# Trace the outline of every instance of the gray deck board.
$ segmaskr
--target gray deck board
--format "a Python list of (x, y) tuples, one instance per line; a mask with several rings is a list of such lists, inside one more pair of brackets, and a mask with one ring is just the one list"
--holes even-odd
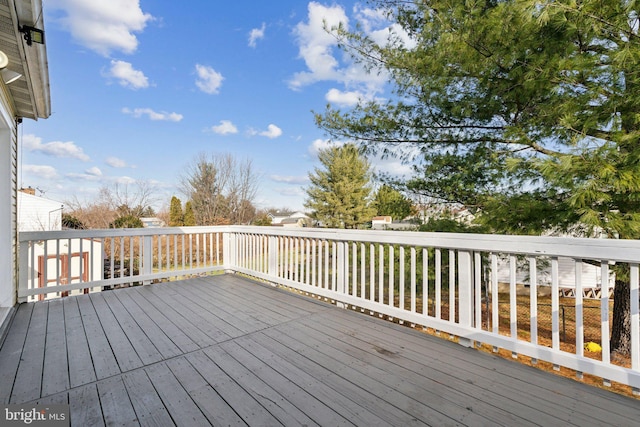
[(229, 361), (225, 354), (232, 357), (247, 370), (266, 385), (271, 385), (278, 388), (272, 390), (284, 400), (294, 406), (295, 410), (290, 410), (287, 405), (281, 409), (294, 413), (299, 411), (304, 414), (309, 414), (309, 422), (304, 421), (305, 424), (315, 424), (313, 420), (322, 420), (323, 424), (334, 426), (353, 425), (348, 418), (341, 415), (309, 392), (274, 369), (262, 360), (262, 355), (256, 355), (232, 340), (219, 346), (225, 352), (220, 354), (223, 361)]
[(122, 378), (134, 409), (139, 423), (143, 426), (174, 426), (175, 424), (172, 419), (152, 383), (144, 370), (137, 370), (132, 372), (124, 374)]
[(357, 384), (382, 400), (404, 412), (413, 419), (423, 420), (431, 425), (446, 425), (450, 424), (469, 425), (497, 424), (474, 412), (467, 401), (452, 402), (441, 396), (441, 389), (429, 390), (428, 386), (433, 384), (426, 384), (424, 388), (419, 388), (410, 383), (383, 370), (389, 367), (388, 363), (380, 367), (371, 365), (340, 352), (334, 351), (321, 343), (316, 341), (314, 336), (296, 331), (294, 325), (284, 331), (280, 330), (270, 330), (265, 333), (281, 342), (286, 342), (288, 346), (315, 363), (332, 370), (338, 375), (350, 382)]
[[(472, 382), (488, 390), (495, 381), (497, 371), (503, 379), (499, 390), (493, 391), (497, 396), (516, 402), (525, 402), (541, 411), (547, 409), (552, 412), (559, 406), (576, 411), (556, 414), (559, 416), (566, 415), (566, 422), (579, 424), (581, 420), (585, 423), (601, 422), (606, 425), (613, 422), (619, 425), (626, 425), (638, 415), (638, 409), (621, 403), (616, 394), (569, 380), (558, 381), (557, 377), (551, 374), (541, 373), (535, 368), (515, 363), (507, 364), (499, 357), (473, 351), (461, 351), (455, 343), (444, 341), (437, 347), (432, 346), (430, 340), (413, 339), (422, 335), (418, 332), (389, 322), (379, 322), (375, 319), (364, 316), (357, 317), (361, 322), (341, 321), (326, 315), (321, 322), (329, 328), (344, 331), (349, 336), (364, 336), (394, 351), (402, 351), (408, 358), (424, 365), (424, 354), (433, 354), (428, 366), (441, 370), (446, 376)], [(583, 404), (601, 409), (593, 412), (579, 411)], [(398, 341), (401, 345), (392, 340), (399, 335), (407, 338)], [(452, 371), (450, 367), (453, 362), (457, 369)], [(528, 375), (528, 370), (536, 374)]]
[[(551, 417), (558, 405), (572, 406), (576, 401), (559, 393), (549, 394), (543, 388), (533, 395), (529, 392), (533, 385), (529, 383), (526, 391), (522, 389), (524, 379), (521, 377), (503, 382), (501, 388), (493, 388), (496, 373), (492, 367), (493, 357), (470, 350), (469, 357), (457, 358), (456, 363), (457, 370), (451, 371), (451, 354), (456, 354), (460, 352), (446, 352), (439, 356), (430, 358), (428, 369), (424, 369), (424, 349), (416, 345), (417, 340), (410, 341), (408, 345), (400, 347), (387, 337), (391, 331), (370, 331), (367, 323), (356, 323), (345, 328), (345, 324), (327, 316), (322, 323), (325, 327), (334, 329), (337, 333), (336, 337), (349, 342), (353, 346), (370, 353), (377, 352), (383, 357), (393, 357), (397, 354), (402, 354), (404, 358), (403, 366), (418, 375), (424, 376), (436, 382), (446, 382), (462, 391), (475, 401), (490, 404), (497, 399), (508, 399), (512, 408), (517, 410), (518, 414), (548, 425), (558, 416)], [(586, 425), (596, 420), (605, 423), (611, 420), (611, 416), (604, 411), (594, 415), (576, 413), (568, 414), (564, 422), (569, 425)], [(377, 343), (380, 347), (366, 347), (371, 342)], [(382, 347), (387, 352), (379, 352)], [(452, 347), (457, 345), (451, 342)]]
[[(167, 318), (168, 322), (174, 326), (174, 328), (182, 332), (199, 348), (203, 348), (216, 343), (223, 337), (219, 333), (213, 337), (207, 334), (198, 327), (198, 323), (192, 318), (192, 314), (190, 310), (181, 310), (175, 304), (165, 301), (161, 298), (153, 291), (153, 287), (146, 286), (140, 287), (132, 288), (129, 293), (136, 293), (148, 303), (146, 305), (150, 310), (153, 306), (153, 309)], [(224, 333), (224, 339), (229, 337)], [(167, 330), (167, 328), (162, 329)]]
[(291, 425), (372, 426), (479, 425), (502, 426), (606, 425), (633, 426), (640, 417), (640, 401), (602, 390), (488, 354), (387, 321), (233, 275), (218, 275), (19, 305), (0, 351), (0, 403), (69, 403), (72, 425), (174, 426), (179, 425), (287, 426)]
[(175, 423), (180, 426), (190, 427), (193, 426), (206, 426), (210, 424), (195, 402), (191, 398), (165, 363), (160, 363), (144, 368), (164, 405)]
[(69, 389), (69, 370), (66, 341), (66, 330), (65, 326), (63, 300), (58, 299), (48, 302), (49, 309), (48, 312), (46, 339), (42, 383), (42, 395), (49, 395)]
[(328, 369), (316, 364), (312, 363), (306, 358), (278, 342), (267, 337), (260, 333), (249, 337), (243, 337), (236, 342), (249, 351), (254, 351), (262, 360), (279, 373), (303, 388), (317, 399), (331, 404), (331, 408), (356, 425), (384, 425), (389, 423), (393, 420), (402, 422), (402, 425), (424, 425), (426, 424), (414, 419), (376, 396), (339, 376)]
[(34, 305), (22, 304), (18, 309), (12, 324), (8, 331), (4, 342), (0, 350), (0, 401), (3, 405), (9, 403), (14, 384), (14, 382), (20, 363), (23, 350)]
[(181, 285), (175, 287), (177, 291), (175, 294), (163, 296), (160, 291), (152, 290), (163, 299), (163, 302), (175, 308), (178, 313), (188, 320), (192, 328), (198, 329), (211, 339), (205, 342), (203, 346), (212, 345), (209, 343), (217, 343), (239, 335), (243, 333), (212, 313), (208, 311), (203, 307), (184, 296), (182, 287), (188, 285)]
[[(312, 419), (299, 409), (271, 386), (265, 382), (247, 367), (246, 367), (220, 346), (216, 346), (204, 351), (224, 372), (233, 377), (242, 388), (255, 397), (257, 401), (284, 425), (318, 425)], [(275, 383), (274, 386), (279, 386), (279, 383)]]
[(210, 422), (214, 425), (237, 426), (245, 426), (247, 425), (239, 415), (234, 410), (213, 388), (196, 370), (185, 358), (176, 358), (167, 361), (167, 365), (190, 396)]
[(296, 317), (295, 313), (288, 314), (286, 310), (279, 311), (275, 310), (270, 307), (264, 307), (249, 296), (241, 296), (237, 295), (233, 292), (229, 292), (230, 287), (232, 290), (234, 286), (224, 286), (225, 282), (222, 282), (220, 289), (209, 286), (204, 280), (200, 279), (193, 285), (203, 293), (211, 296), (217, 308), (231, 307), (241, 307), (242, 315), (249, 316), (248, 321), (250, 326), (248, 331), (254, 331), (256, 326), (262, 323), (266, 326), (276, 325)]
[(136, 322), (139, 327), (141, 332), (145, 335), (162, 357), (162, 360), (174, 357), (183, 353), (178, 347), (132, 298), (126, 293), (111, 293), (114, 297), (128, 313), (131, 318)]
[(197, 352), (188, 356), (187, 359), (199, 373), (220, 395), (226, 402), (234, 406), (236, 412), (248, 425), (265, 426), (281, 425), (281, 423), (250, 394), (245, 390), (230, 376), (225, 372), (212, 360), (208, 356), (201, 352)]
[[(329, 338), (319, 331), (316, 324), (303, 320), (299, 324), (305, 327), (305, 334), (310, 330), (316, 331), (315, 335), (308, 334), (317, 342), (324, 343), (323, 352), (330, 355), (335, 354), (337, 358), (344, 360), (353, 359), (357, 369), (364, 372), (368, 371), (370, 366), (381, 366), (382, 371), (371, 376), (397, 382), (400, 386), (391, 385), (401, 391), (405, 390), (411, 396), (420, 395), (430, 402), (440, 400), (440, 407), (450, 406), (446, 413), (460, 412), (463, 417), (470, 408), (475, 413), (497, 424), (536, 425), (536, 422), (546, 426), (555, 421), (554, 417), (543, 413), (530, 406), (511, 401), (508, 411), (494, 404), (496, 391), (484, 389), (450, 375), (442, 375), (432, 369), (431, 362), (427, 368), (424, 363), (413, 363), (404, 356), (403, 352), (395, 352), (357, 337), (350, 334), (342, 334), (337, 331)], [(510, 410), (518, 414), (516, 418)], [(441, 387), (447, 383), (450, 387)], [(530, 420), (536, 420), (533, 424)]]
[(33, 310), (24, 346), (14, 384), (10, 403), (15, 403), (33, 400), (41, 397), (41, 391), (46, 332), (47, 326), (47, 318), (48, 304), (36, 304)]
[(147, 365), (158, 362), (163, 360), (163, 356), (158, 349), (137, 323), (137, 319), (128, 312), (113, 292), (101, 292), (103, 293), (93, 295), (92, 300), (103, 298), (112, 313), (115, 320), (120, 326), (126, 337), (131, 344), (143, 365)]
[(143, 362), (123, 329), (101, 293), (96, 293), (89, 296), (94, 307), (100, 323), (116, 358), (119, 368), (123, 372), (128, 371), (143, 366)]
[[(286, 314), (294, 318), (299, 318), (300, 316), (307, 315), (326, 309), (326, 304), (319, 303), (312, 299), (302, 299), (292, 294), (281, 292), (274, 295), (272, 286), (258, 286), (252, 296), (261, 296), (256, 300), (260, 301), (263, 298), (268, 298), (271, 304), (263, 309)], [(220, 287), (230, 294), (235, 295), (245, 300), (248, 298), (242, 286), (237, 285), (241, 284), (243, 279), (236, 275), (222, 275), (218, 280)]]
[(206, 294), (197, 293), (190, 290), (192, 286), (197, 288), (198, 279), (190, 279), (187, 283), (189, 287), (179, 287), (180, 292), (185, 299), (186, 304), (199, 315), (211, 322), (231, 337), (237, 337), (263, 328), (270, 325), (251, 316), (248, 310), (242, 305), (233, 305), (220, 303), (216, 296), (205, 299)]
[(105, 426), (96, 384), (89, 384), (69, 391), (69, 400), (71, 424), (79, 426)]
[(132, 426), (139, 425), (136, 414), (122, 378), (118, 376), (97, 382), (98, 394), (103, 414), (105, 425)]
[(166, 335), (169, 340), (178, 347), (179, 351), (183, 353), (194, 351), (200, 348), (197, 343), (192, 340), (185, 332), (168, 318), (168, 314), (159, 310), (137, 292), (137, 288), (132, 288), (125, 292), (119, 292), (118, 295), (123, 304), (127, 300), (135, 302), (148, 318), (155, 326), (159, 330)]
[[(77, 300), (85, 335), (88, 343), (97, 379), (102, 379), (110, 376), (120, 374), (120, 370), (115, 355), (98, 317), (94, 307), (88, 295), (82, 295), (75, 298)], [(80, 332), (82, 330), (74, 330), (73, 333)]]
[[(89, 347), (89, 342), (82, 321), (77, 298), (64, 298), (64, 320), (67, 350), (68, 365), (74, 367), (69, 370), (69, 381), (72, 388), (83, 384), (87, 384), (96, 381), (96, 376), (94, 366)], [(73, 349), (69, 352), (68, 349)]]

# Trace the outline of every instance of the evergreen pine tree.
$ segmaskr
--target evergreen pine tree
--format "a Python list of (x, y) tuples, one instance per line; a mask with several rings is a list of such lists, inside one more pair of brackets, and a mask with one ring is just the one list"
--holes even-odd
[(382, 185), (375, 194), (373, 204), (377, 212), (377, 215), (383, 216), (391, 216), (393, 219), (402, 220), (412, 214), (412, 202), (398, 191), (387, 185)]
[(170, 201), (169, 222), (169, 226), (174, 227), (178, 227), (184, 225), (184, 217), (182, 209), (182, 204), (179, 198), (173, 196)]
[[(369, 70), (390, 76), (395, 93), (384, 101), (363, 101), (351, 110), (343, 111), (329, 107), (325, 113), (316, 115), (316, 122), (334, 138), (360, 141), (367, 151), (402, 156), (420, 153), (414, 178), (406, 186), (415, 192), (445, 202), (458, 203), (480, 213), (484, 224), (499, 232), (526, 234), (581, 229), (588, 235), (599, 232), (613, 238), (640, 239), (640, 58), (637, 3), (623, 0), (548, 1), (524, 0), (489, 1), (437, 0), (424, 1), (384, 0), (374, 1), (397, 26), (386, 44), (358, 30), (350, 32), (343, 27), (333, 29), (341, 45)], [(611, 349), (625, 354), (630, 351), (630, 318), (628, 309), (621, 303), (629, 301), (629, 277), (625, 268), (616, 267), (614, 318)]]
[(371, 173), (369, 162), (360, 155), (355, 145), (349, 144), (342, 146), (334, 146), (320, 151), (318, 157), (323, 166), (323, 169), (316, 168), (314, 173), (309, 174), (311, 184), (306, 190), (308, 197), (304, 206), (312, 210), (312, 217), (327, 227), (338, 228), (355, 228), (370, 220), (375, 213), (369, 202)]
[(184, 216), (184, 221), (183, 225), (186, 226), (193, 226), (197, 225), (196, 222), (194, 213), (191, 201), (187, 201), (185, 205)]

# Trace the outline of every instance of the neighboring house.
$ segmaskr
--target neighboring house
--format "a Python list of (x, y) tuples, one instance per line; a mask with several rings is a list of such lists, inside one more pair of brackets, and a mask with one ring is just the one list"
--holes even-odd
[(18, 210), (17, 217), (17, 225), (18, 231), (42, 231), (61, 230), (62, 218), (63, 204), (59, 202), (41, 197), (36, 196), (27, 190), (18, 191), (17, 206)]
[(474, 214), (462, 205), (457, 204), (437, 203), (433, 203), (429, 204), (417, 205), (418, 214), (410, 219), (414, 220), (416, 219), (422, 223), (426, 223), (431, 219), (450, 218), (464, 224), (470, 225), (475, 218)]
[[(38, 287), (45, 287), (49, 285), (76, 283), (80, 281), (101, 280), (103, 271), (103, 257), (102, 242), (83, 239), (82, 242), (73, 239), (69, 248), (69, 240), (40, 242), (35, 245), (33, 261), (36, 269), (32, 269), (32, 259), (28, 259), (28, 270), (38, 275)], [(17, 204), (17, 224), (18, 232), (33, 231), (49, 231), (62, 230), (62, 213), (64, 205), (59, 202), (42, 197), (35, 196), (33, 191), (26, 190), (18, 191)], [(46, 300), (63, 296), (100, 291), (100, 286), (90, 289), (51, 293), (47, 295)], [(62, 256), (46, 255), (57, 253), (58, 249), (57, 245), (61, 245)], [(44, 300), (44, 296), (38, 297), (29, 297), (27, 301)]]
[(377, 216), (372, 218), (371, 224), (371, 228), (375, 230), (396, 230), (401, 231), (405, 230), (410, 230), (414, 231), (417, 230), (417, 224), (409, 220), (397, 221), (393, 221), (391, 216)]
[(372, 229), (384, 229), (389, 226), (392, 222), (392, 217), (390, 216), (377, 216), (372, 218)]
[(280, 221), (279, 225), (286, 228), (290, 228), (309, 227), (311, 226), (311, 222), (310, 218), (304, 218), (298, 217), (300, 218), (286, 218)]
[(0, 71), (0, 336), (4, 319), (10, 314), (17, 302), (17, 272), (15, 267), (18, 255), (17, 224), (18, 142), (19, 126), (23, 119), (44, 119), (50, 116), (51, 108), (47, 54), (46, 45), (35, 42), (29, 45), (20, 29), (24, 26), (33, 27), (44, 31), (42, 17), (42, 0), (4, 0), (0, 12), (0, 56), (3, 67)]
[[(602, 292), (602, 269), (598, 266), (584, 262), (582, 262), (579, 270), (583, 292), (582, 293), (584, 298), (599, 298)], [(558, 259), (558, 282), (561, 296), (568, 297), (575, 297), (577, 264), (573, 259), (560, 257)], [(536, 274), (537, 278), (537, 286), (550, 288), (551, 284), (551, 270), (550, 259), (547, 263), (539, 260), (537, 264)], [(518, 286), (530, 286), (530, 276), (529, 265), (526, 260), (516, 260), (515, 281)], [(510, 260), (506, 257), (500, 257), (498, 260), (498, 270), (497, 277), (499, 283), (506, 284), (510, 283)], [(615, 276), (609, 269), (609, 276), (605, 281), (605, 292), (611, 296), (615, 283)]]
[(140, 219), (143, 224), (144, 228), (155, 228), (164, 227), (166, 226), (165, 222), (160, 219), (156, 217), (142, 217)]
[(310, 227), (312, 223), (311, 218), (303, 212), (299, 211), (280, 211), (273, 213), (269, 213), (268, 216), (272, 219), (271, 225), (277, 226), (296, 227)]
[(459, 222), (464, 224), (469, 225), (474, 221), (475, 215), (466, 208), (462, 207), (457, 207), (452, 209), (451, 210), (451, 214), (453, 219)]

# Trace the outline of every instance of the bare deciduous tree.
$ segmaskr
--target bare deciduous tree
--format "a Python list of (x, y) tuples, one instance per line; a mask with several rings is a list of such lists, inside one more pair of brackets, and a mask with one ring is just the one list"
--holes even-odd
[(180, 179), (180, 189), (192, 203), (197, 225), (212, 225), (248, 223), (256, 211), (253, 202), (257, 193), (259, 177), (254, 171), (250, 160), (240, 161), (229, 154), (212, 154), (200, 153), (191, 162)]
[(133, 184), (115, 184), (111, 187), (103, 186), (100, 190), (95, 200), (88, 202), (84, 202), (75, 197), (71, 200), (65, 201), (67, 211), (80, 221), (89, 229), (95, 229), (108, 228), (120, 216), (130, 216), (141, 217), (153, 212), (152, 205), (155, 201), (154, 193), (155, 189), (153, 185), (146, 181), (139, 181)]

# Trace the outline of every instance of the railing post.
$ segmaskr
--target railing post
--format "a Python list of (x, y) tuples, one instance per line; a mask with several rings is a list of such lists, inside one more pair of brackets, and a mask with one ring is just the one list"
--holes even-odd
[(16, 292), (17, 303), (22, 303), (27, 302), (27, 296), (22, 296), (28, 288), (29, 274), (31, 269), (31, 275), (34, 275), (35, 270), (35, 266), (29, 266), (29, 249), (32, 244), (32, 241), (27, 241), (20, 244), (19, 248), (18, 273), (18, 282)]
[(278, 241), (276, 236), (268, 236), (268, 252), (267, 256), (268, 262), (268, 274), (273, 277), (277, 277), (277, 271), (278, 249)]
[[(339, 241), (341, 242), (337, 242), (337, 266), (336, 289), (337, 293), (341, 295), (345, 295), (345, 281), (347, 280), (346, 276), (345, 265), (345, 247), (344, 249), (345, 242)], [(345, 303), (340, 301), (336, 300), (336, 306), (342, 308), (346, 308)]]
[[(473, 254), (469, 251), (458, 251), (458, 293), (459, 297), (458, 301), (459, 309), (459, 325), (471, 331), (473, 324), (473, 272)], [(464, 346), (469, 347), (473, 346), (473, 341), (467, 338), (459, 337), (459, 343)]]
[(223, 265), (226, 273), (231, 273), (235, 272), (236, 260), (236, 237), (235, 233), (229, 232), (223, 232)]
[[(143, 238), (143, 243), (142, 266), (142, 275), (148, 275), (152, 274), (153, 270), (153, 236), (149, 235), (145, 235)], [(146, 280), (142, 283), (146, 285), (153, 283), (149, 280)], [(120, 261), (122, 264), (123, 260)]]

